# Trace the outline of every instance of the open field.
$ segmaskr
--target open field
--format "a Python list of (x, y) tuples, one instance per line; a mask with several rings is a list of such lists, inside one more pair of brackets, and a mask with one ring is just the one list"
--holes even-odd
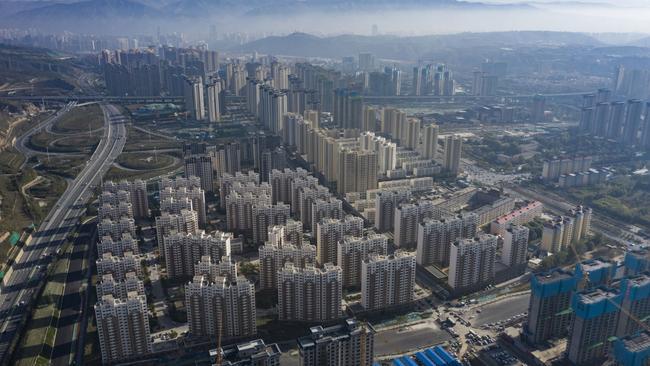
[(103, 115), (99, 105), (94, 104), (75, 108), (74, 108), (52, 126), (52, 130), (57, 133), (61, 133), (66, 134), (87, 132), (90, 130), (95, 130), (103, 127)]
[(166, 154), (156, 153), (158, 154), (150, 153), (123, 153), (117, 158), (117, 163), (124, 168), (138, 170), (156, 170), (171, 166), (175, 162), (175, 158)]
[(105, 177), (105, 180), (111, 180), (115, 181), (141, 179), (145, 180), (167, 174), (181, 168), (181, 164), (172, 166), (168, 169), (155, 170), (151, 171), (128, 171), (114, 166), (109, 169)]
[(42, 156), (36, 157), (40, 163), (36, 169), (40, 172), (48, 174), (58, 175), (66, 178), (73, 179), (81, 170), (87, 160), (87, 156), (53, 156), (49, 157), (40, 155)]
[(11, 174), (15, 173), (19, 170), (21, 166), (24, 161), (24, 156), (17, 151), (13, 148), (0, 152), (0, 174)]
[(132, 151), (160, 149), (179, 149), (181, 146), (180, 142), (162, 138), (154, 135), (152, 135), (136, 129), (131, 126), (127, 126), (127, 140), (124, 151)]
[(32, 149), (44, 152), (49, 150), (49, 152), (70, 153), (90, 153), (99, 142), (100, 136), (97, 132), (91, 135), (85, 134), (69, 136), (68, 137), (49, 133), (45, 131), (40, 131), (30, 137), (29, 144)]

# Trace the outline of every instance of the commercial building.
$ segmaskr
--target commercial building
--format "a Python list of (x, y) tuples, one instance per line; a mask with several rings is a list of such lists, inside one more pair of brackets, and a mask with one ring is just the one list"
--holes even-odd
[(298, 339), (298, 346), (301, 366), (317, 366), (325, 364), (332, 366), (345, 366), (372, 365), (374, 357), (374, 338), (375, 330), (368, 324), (361, 323), (354, 319), (348, 319), (342, 324), (324, 328), (320, 326), (311, 327), (309, 335)]
[(150, 330), (146, 297), (135, 292), (128, 292), (126, 299), (115, 298), (111, 295), (107, 295), (100, 299), (94, 307), (101, 353), (103, 363), (110, 364), (144, 356), (152, 352), (152, 341), (150, 335)]
[(325, 322), (337, 319), (341, 317), (342, 286), (341, 269), (327, 262), (321, 269), (308, 264), (304, 268), (300, 268), (288, 262), (277, 274), (278, 278), (278, 316), (280, 320), (316, 322)]
[(344, 236), (343, 239), (338, 241), (337, 259), (336, 263), (341, 267), (342, 273), (342, 283), (344, 288), (351, 287), (357, 288), (361, 285), (362, 271), (362, 262), (367, 259), (370, 254), (374, 254), (387, 255), (387, 238), (384, 234), (367, 233), (363, 236)]
[(219, 349), (210, 350), (210, 356), (212, 360), (216, 360), (218, 354), (220, 354), (221, 362), (221, 366), (280, 366), (281, 351), (279, 346), (275, 343), (267, 345), (262, 339), (257, 339), (252, 341), (236, 344), (229, 345)]
[(392, 255), (370, 254), (367, 258), (362, 261), (361, 276), (361, 283), (362, 293), (361, 298), (363, 307), (368, 310), (375, 310), (410, 303), (414, 297), (415, 282), (416, 260), (415, 255), (411, 252), (407, 252), (398, 250)]
[(462, 292), (480, 288), (492, 282), (494, 278), (497, 244), (497, 237), (489, 234), (482, 234), (472, 239), (462, 239), (458, 240), (452, 244), (450, 254), (448, 285), (456, 292)]
[(212, 277), (204, 275), (196, 275), (185, 287), (185, 301), (190, 335), (194, 337), (203, 337), (215, 339), (220, 336), (225, 339), (254, 336), (257, 332), (256, 323), (255, 290), (254, 285), (244, 277), (238, 277), (232, 281), (223, 276)]

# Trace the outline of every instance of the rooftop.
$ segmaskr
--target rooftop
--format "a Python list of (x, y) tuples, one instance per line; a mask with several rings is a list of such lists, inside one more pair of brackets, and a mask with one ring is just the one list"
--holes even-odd
[(546, 284), (555, 282), (560, 280), (573, 278), (573, 273), (566, 271), (558, 269), (550, 272), (539, 273), (534, 275), (538, 283), (542, 284)]
[(650, 346), (650, 333), (646, 331), (634, 335), (626, 337), (622, 339), (624, 346), (628, 351), (636, 353), (640, 351), (647, 350)]

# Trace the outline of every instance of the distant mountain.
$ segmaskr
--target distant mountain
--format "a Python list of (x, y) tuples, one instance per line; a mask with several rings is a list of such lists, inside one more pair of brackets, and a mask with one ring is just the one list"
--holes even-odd
[(126, 17), (133, 18), (159, 16), (162, 15), (158, 10), (133, 0), (89, 0), (73, 3), (56, 3), (19, 12), (14, 16), (25, 19), (34, 18), (51, 21), (63, 18), (66, 19), (74, 18), (82, 21), (86, 18), (94, 19), (112, 17)]
[(219, 22), (229, 22), (232, 16), (252, 16), (259, 17), (285, 15), (296, 15), (309, 12), (326, 13), (355, 12), (400, 11), (414, 9), (456, 8), (463, 9), (526, 8), (528, 5), (493, 5), (455, 0), (266, 0), (88, 0), (79, 1), (63, 0), (22, 1), (12, 0), (8, 1), (0, 0), (0, 9), (9, 9), (4, 14), (12, 14), (6, 19), (10, 26), (21, 27), (34, 27), (47, 30), (60, 30), (83, 31), (97, 33), (102, 31), (104, 26), (109, 26), (114, 33), (141, 28), (150, 30), (152, 21), (180, 31), (185, 27), (201, 27), (200, 21), (208, 19)]
[(587, 34), (563, 32), (524, 31), (514, 32), (460, 33), (461, 34), (407, 37), (387, 36), (369, 36), (347, 35), (323, 38), (303, 33), (295, 33), (285, 36), (273, 36), (251, 42), (235, 49), (239, 51), (250, 52), (256, 51), (261, 53), (268, 54), (304, 57), (329, 57), (336, 58), (357, 54), (361, 52), (370, 52), (381, 58), (390, 59), (413, 60), (434, 55), (445, 50), (450, 50), (464, 48), (490, 48), (509, 47), (525, 45), (544, 46), (584, 45), (589, 46), (598, 46), (602, 43)]

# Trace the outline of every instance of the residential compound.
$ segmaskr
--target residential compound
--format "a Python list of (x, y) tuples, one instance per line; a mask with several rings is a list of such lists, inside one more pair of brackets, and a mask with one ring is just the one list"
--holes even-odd
[(617, 357), (632, 357), (621, 349), (618, 340), (635, 336), (645, 329), (645, 320), (650, 314), (650, 275), (645, 273), (620, 277), (615, 276), (616, 264), (602, 259), (594, 259), (582, 262), (576, 265), (575, 271), (555, 270), (534, 275), (531, 282), (531, 296), (528, 313), (528, 319), (523, 329), (522, 338), (532, 345), (543, 344), (553, 339), (566, 337), (568, 341), (564, 355), (567, 362), (573, 365), (593, 365), (607, 361), (612, 349), (619, 347)]
[(566, 248), (572, 243), (578, 242), (588, 234), (591, 228), (592, 210), (593, 209), (581, 206), (569, 211), (566, 216), (560, 216), (556, 217), (550, 222), (545, 223), (542, 236), (542, 248), (550, 253), (556, 253)]
[[(147, 302), (143, 282), (143, 275), (137, 242), (133, 215), (137, 213), (146, 216), (148, 212), (146, 185), (142, 182), (116, 184), (108, 181), (104, 191), (100, 196), (100, 204), (99, 215), (105, 218), (97, 225), (100, 242), (98, 246), (99, 258), (96, 262), (97, 272), (102, 281), (97, 284), (97, 302), (94, 307), (101, 354), (104, 363), (114, 363), (134, 358), (143, 357), (152, 352)], [(115, 212), (111, 207), (128, 204), (131, 208), (136, 201), (135, 210), (122, 210), (118, 216), (112, 217), (117, 221), (112, 221), (106, 211)], [(119, 197), (118, 201), (111, 200)]]

